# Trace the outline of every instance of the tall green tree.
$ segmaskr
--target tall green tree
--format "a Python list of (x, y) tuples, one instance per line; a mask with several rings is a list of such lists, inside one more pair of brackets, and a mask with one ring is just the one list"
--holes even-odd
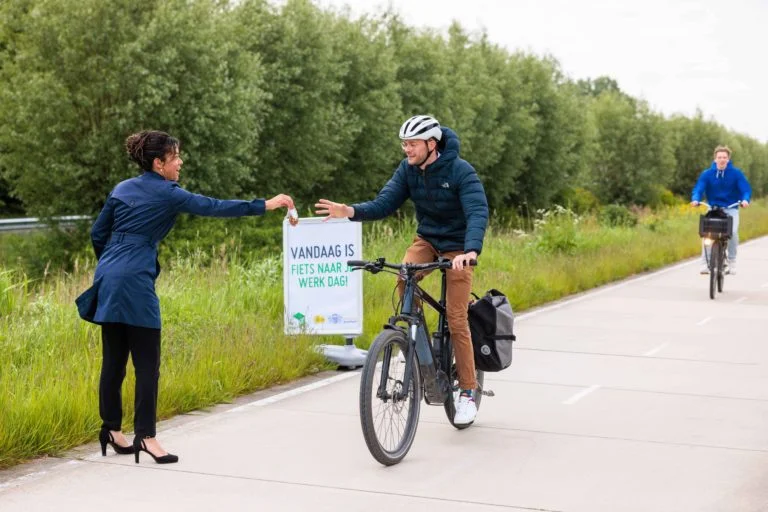
[(658, 196), (659, 187), (666, 187), (672, 179), (671, 172), (675, 164), (663, 117), (652, 112), (644, 102), (631, 102), (619, 94), (608, 92), (602, 94), (592, 102), (590, 114), (596, 127), (595, 152), (592, 160), (590, 174), (593, 189), (603, 203), (638, 204), (652, 204)]
[(261, 86), (263, 74), (256, 57), (240, 51), (229, 39), (221, 14), (228, 4), (214, 0), (30, 0), (30, 15), (24, 17), (15, 41), (16, 53), (7, 58), (0, 70), (0, 159), (0, 168), (16, 196), (23, 201), (30, 213), (41, 215), (95, 212), (110, 189), (120, 180), (136, 174), (121, 145), (128, 134), (146, 128), (166, 130), (181, 139), (185, 164), (181, 179), (191, 188), (207, 194), (236, 195), (249, 183), (254, 162), (252, 148), (260, 128), (258, 115), (266, 99)]
[[(16, 58), (17, 52), (17, 42), (24, 26), (23, 19), (30, 15), (31, 0), (20, 0), (16, 2), (6, 2), (0, 3), (0, 71)], [(11, 186), (4, 177), (2, 160), (0, 156), (0, 216), (17, 216), (23, 214), (24, 210), (21, 201), (12, 195)], [(0, 155), (8, 152), (0, 141)], [(0, 89), (4, 82), (0, 81)]]
[(582, 102), (573, 87), (569, 87), (556, 61), (552, 59), (539, 59), (532, 56), (526, 56), (520, 60), (521, 73), (532, 100), (529, 109), (535, 121), (535, 129), (533, 149), (524, 161), (524, 169), (516, 181), (511, 197), (514, 204), (526, 202), (533, 208), (548, 207), (553, 197), (571, 185), (583, 165), (583, 151), (586, 146), (585, 135), (586, 116), (582, 108)]
[(331, 173), (332, 180), (317, 192), (342, 201), (355, 201), (372, 198), (389, 178), (403, 155), (398, 142), (397, 132), (405, 116), (401, 109), (400, 87), (397, 81), (397, 64), (393, 48), (388, 44), (386, 17), (373, 19), (364, 18), (353, 21), (346, 18), (337, 18), (332, 30), (334, 37), (334, 54), (346, 71), (341, 79), (340, 103), (345, 106), (346, 121), (351, 123), (351, 137), (344, 142), (341, 149), (346, 161)]
[(330, 28), (336, 25), (336, 17), (305, 0), (289, 0), (279, 9), (262, 0), (245, 0), (235, 10), (238, 27), (234, 34), (240, 47), (250, 54), (261, 59), (268, 78), (264, 85), (270, 97), (264, 119), (264, 126), (257, 143), (259, 162), (256, 175), (259, 181), (265, 183), (275, 192), (284, 190), (306, 200), (332, 180), (334, 173), (346, 163), (349, 155), (348, 146), (360, 132), (350, 106), (344, 103), (342, 94), (348, 67), (336, 53), (335, 35)]
[(712, 121), (705, 120), (700, 110), (692, 119), (682, 116), (675, 116), (668, 120), (668, 127), (676, 163), (670, 186), (672, 192), (688, 198), (702, 170), (710, 166), (713, 159), (713, 149), (722, 142), (724, 134), (724, 129), (716, 123)]
[(766, 162), (766, 145), (742, 134), (730, 133), (726, 138), (727, 144), (733, 151), (731, 159), (735, 165), (743, 170), (750, 183), (755, 197), (759, 197), (765, 193), (767, 173)]

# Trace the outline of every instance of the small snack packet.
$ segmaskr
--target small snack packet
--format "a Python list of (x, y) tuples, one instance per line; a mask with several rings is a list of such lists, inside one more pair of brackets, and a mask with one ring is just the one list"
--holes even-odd
[(294, 208), (292, 208), (288, 210), (287, 217), (289, 221), (289, 222), (292, 226), (296, 226), (299, 222), (298, 211)]

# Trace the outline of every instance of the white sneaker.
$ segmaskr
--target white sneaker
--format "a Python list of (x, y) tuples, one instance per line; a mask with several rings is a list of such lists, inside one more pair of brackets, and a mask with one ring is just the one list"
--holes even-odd
[(699, 273), (703, 275), (705, 274), (709, 274), (709, 269), (707, 265), (706, 264), (702, 264), (700, 268), (700, 269)]
[(728, 262), (728, 264), (725, 272), (726, 274), (735, 275), (736, 273), (736, 268), (735, 261), (731, 261), (733, 262)]
[(474, 400), (472, 397), (464, 395), (460, 395), (456, 403), (456, 411), (454, 419), (454, 424), (461, 425), (465, 425), (473, 423), (477, 414), (477, 408)]

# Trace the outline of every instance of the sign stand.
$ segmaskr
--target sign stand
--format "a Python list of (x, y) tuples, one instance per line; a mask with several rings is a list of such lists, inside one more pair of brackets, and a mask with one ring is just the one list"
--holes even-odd
[(338, 334), (345, 337), (345, 345), (317, 345), (316, 350), (343, 368), (353, 369), (363, 365), (368, 352), (354, 346), (354, 337), (363, 334), (363, 297), (361, 272), (351, 272), (345, 262), (351, 259), (359, 259), (362, 255), (362, 228), (360, 222), (352, 222), (347, 219), (326, 219), (314, 217), (297, 219), (292, 226), (287, 218), (283, 223), (283, 251), (285, 334), (302, 333), (320, 335)]
[(336, 363), (341, 367), (345, 367), (351, 370), (363, 366), (367, 355), (367, 350), (358, 349), (355, 345), (353, 337), (346, 337), (344, 346), (323, 344), (318, 346), (318, 350), (322, 352), (326, 358)]

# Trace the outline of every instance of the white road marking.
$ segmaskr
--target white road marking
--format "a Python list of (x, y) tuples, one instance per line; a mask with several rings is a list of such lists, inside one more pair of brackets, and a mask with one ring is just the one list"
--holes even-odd
[(705, 318), (696, 324), (696, 325), (700, 326), (704, 325), (713, 319), (711, 318), (713, 317), (707, 317)]
[(655, 348), (650, 350), (644, 354), (643, 355), (647, 357), (653, 356), (655, 354), (659, 352), (665, 348), (669, 345), (669, 342), (662, 344)]
[(767, 282), (763, 284), (760, 286), (763, 288), (768, 288), (768, 282)]
[(734, 301), (734, 303), (740, 303), (746, 300), (747, 300), (748, 297), (744, 296)]
[(321, 388), (340, 381), (346, 380), (353, 377), (359, 377), (360, 372), (346, 372), (346, 373), (303, 386), (268, 397), (251, 402), (225, 411), (227, 413), (239, 412), (253, 406), (264, 406), (311, 391)]
[(575, 403), (589, 394), (595, 391), (601, 387), (600, 385), (593, 385), (577, 393), (568, 399), (561, 403), (565, 405), (571, 405)]

